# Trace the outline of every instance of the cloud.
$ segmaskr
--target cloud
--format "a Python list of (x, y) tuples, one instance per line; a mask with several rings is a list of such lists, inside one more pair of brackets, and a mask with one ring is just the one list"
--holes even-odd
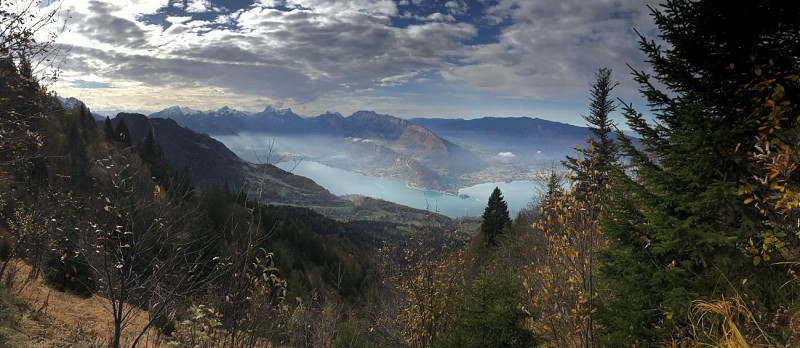
[(560, 0), (556, 6), (546, 1), (500, 0), (486, 11), (486, 20), (491, 23), (512, 23), (503, 28), (494, 43), (470, 48), (469, 59), (470, 64), (443, 69), (442, 76), (449, 80), (463, 82), (475, 87), (506, 95), (527, 98), (551, 100), (561, 98), (572, 98), (585, 94), (596, 70), (601, 67), (611, 67), (615, 73), (615, 79), (628, 81), (617, 91), (635, 95), (635, 87), (627, 78), (629, 70), (625, 64), (642, 67), (644, 56), (640, 53), (634, 28), (645, 34), (653, 28), (644, 3), (640, 0), (604, 1)]
[(217, 103), (236, 103), (236, 97), (282, 102), (292, 105), (317, 103), (318, 107), (337, 110), (334, 96), (350, 107), (378, 105), (403, 109), (403, 95), (383, 95), (388, 91), (421, 84), (448, 94), (438, 99), (448, 100), (451, 95), (489, 93), (498, 98), (544, 100), (584, 97), (597, 67), (611, 66), (620, 81), (626, 74), (625, 62), (640, 67), (642, 58), (632, 28), (647, 32), (653, 28), (640, 0), (600, 1), (560, 0), (557, 6), (548, 1), (518, 0), (424, 2), (417, 0), (261, 0), (244, 4), (211, 0), (136, 0), (123, 2), (108, 0), (63, 0), (62, 15), (73, 17), (58, 42), (70, 48), (60, 85), (75, 89), (91, 81), (113, 82), (114, 88), (92, 90), (98, 101), (115, 99), (110, 93), (128, 93), (132, 100), (165, 100), (164, 91), (181, 89), (180, 98), (219, 96), (235, 100), (221, 100)]
[(302, 103), (312, 102), (322, 95), (336, 90), (351, 91), (368, 89), (376, 85), (396, 85), (414, 77), (419, 69), (438, 68), (447, 64), (447, 56), (459, 55), (460, 41), (475, 35), (476, 29), (467, 23), (423, 23), (402, 28), (389, 26), (389, 17), (397, 14), (394, 1), (285, 0), (283, 9), (270, 7), (267, 1), (207, 20), (190, 19), (196, 12), (213, 11), (213, 3), (205, 0), (191, 0), (184, 3), (186, 16), (174, 11), (162, 20), (165, 25), (145, 22), (142, 16), (169, 5), (168, 1), (139, 5), (140, 11), (123, 17), (124, 8), (115, 2), (94, 0), (84, 7), (78, 0), (68, 1), (67, 7), (74, 19), (70, 24), (71, 33), (58, 40), (72, 46), (66, 78), (78, 72), (98, 74), (110, 79), (162, 86), (206, 86), (236, 93), (259, 94), (269, 98)]
[(464, 14), (469, 10), (469, 6), (462, 0), (451, 0), (446, 2), (444, 6), (450, 11), (450, 13), (459, 15)]
[(192, 16), (167, 16), (165, 20), (170, 23), (175, 24), (179, 24), (187, 22), (192, 20)]
[(453, 22), (457, 20), (450, 14), (443, 14), (439, 12), (435, 12), (425, 17), (425, 20), (431, 21), (446, 22)]
[(87, 81), (82, 79), (78, 79), (73, 82), (73, 86), (76, 88), (84, 88), (88, 89), (105, 88), (110, 88), (114, 85), (110, 84), (112, 83), (93, 81)]
[(188, 0), (185, 9), (186, 13), (200, 13), (211, 12), (213, 5), (208, 0)]
[(510, 152), (501, 152), (496, 156), (506, 158), (515, 158), (516, 156), (514, 153)]

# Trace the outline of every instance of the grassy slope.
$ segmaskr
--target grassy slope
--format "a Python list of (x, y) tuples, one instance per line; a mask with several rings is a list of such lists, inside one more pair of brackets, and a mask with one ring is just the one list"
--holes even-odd
[[(16, 270), (15, 279), (11, 288), (3, 286), (0, 290), (0, 348), (5, 347), (107, 347), (113, 332), (113, 324), (108, 307), (108, 302), (98, 295), (86, 298), (54, 290), (48, 287), (40, 276), (32, 281), (27, 280), (31, 270), (30, 266), (13, 260), (9, 271)], [(135, 332), (147, 322), (147, 312), (134, 310), (135, 315), (123, 339), (123, 346), (132, 341)], [(142, 347), (155, 347), (165, 339), (154, 330), (150, 330)]]

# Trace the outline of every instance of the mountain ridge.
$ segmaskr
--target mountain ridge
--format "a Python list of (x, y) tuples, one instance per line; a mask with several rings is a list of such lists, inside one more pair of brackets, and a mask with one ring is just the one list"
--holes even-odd
[[(592, 134), (588, 128), (555, 121), (529, 117), (485, 117), (473, 119), (412, 118), (404, 119), (374, 111), (361, 110), (347, 116), (329, 111), (314, 117), (304, 117), (296, 114), (290, 109), (278, 109), (268, 105), (262, 112), (243, 114), (232, 113), (222, 121), (210, 118), (208, 113), (200, 117), (182, 115), (176, 120), (187, 127), (229, 140), (241, 134), (247, 134), (249, 139), (257, 139), (253, 135), (286, 136), (276, 147), (299, 158), (310, 159), (299, 154), (312, 154), (310, 160), (352, 171), (403, 181), (410, 186), (455, 193), (460, 188), (493, 181), (537, 180), (541, 173), (574, 152), (574, 148), (585, 146), (587, 137)], [(316, 136), (325, 137), (316, 148), (307, 144), (293, 146), (291, 136)], [(235, 151), (243, 155), (255, 147), (253, 143), (236, 145), (226, 142)], [(302, 140), (314, 144), (313, 139), (306, 138)], [(150, 116), (164, 115), (161, 111)]]
[[(276, 203), (295, 204), (307, 203), (328, 204), (341, 202), (342, 200), (307, 178), (288, 173), (270, 164), (255, 164), (244, 161), (222, 143), (206, 134), (202, 134), (181, 126), (173, 119), (150, 118), (142, 114), (130, 113), (120, 113), (111, 121), (115, 127), (122, 119), (128, 128), (135, 147), (146, 137), (148, 131), (152, 130), (156, 140), (163, 150), (166, 157), (177, 170), (187, 167), (192, 174), (193, 180), (202, 186), (227, 183), (235, 187), (243, 187), (247, 190), (255, 190), (258, 183), (268, 182), (274, 185), (268, 189), (260, 189), (259, 193), (264, 200)], [(291, 190), (295, 195), (283, 194), (284, 190)]]
[(268, 105), (262, 112), (254, 113), (239, 112), (227, 107), (215, 111), (188, 115), (180, 111), (182, 107), (171, 107), (148, 116), (154, 118), (169, 117), (186, 127), (215, 136), (228, 136), (243, 133), (257, 133), (292, 136), (299, 135), (316, 135), (336, 139), (334, 147), (341, 150), (328, 153), (326, 149), (319, 149), (321, 162), (353, 170), (402, 180), (413, 186), (452, 191), (457, 190), (458, 186), (449, 184), (453, 177), (482, 165), (482, 161), (468, 150), (454, 143), (441, 138), (435, 133), (423, 127), (393, 116), (365, 110), (357, 111), (346, 117), (339, 113), (328, 112), (312, 117), (302, 117), (287, 109), (276, 109)]
[(442, 223), (449, 223), (449, 218), (417, 209), (375, 199), (368, 200), (369, 206), (359, 206), (353, 203), (353, 197), (337, 197), (311, 179), (285, 171), (269, 163), (250, 163), (241, 158), (221, 142), (206, 134), (201, 134), (187, 127), (181, 126), (173, 119), (153, 118), (137, 113), (120, 113), (111, 120), (113, 127), (123, 120), (129, 130), (134, 148), (144, 139), (149, 131), (153, 130), (155, 141), (163, 148), (164, 155), (176, 169), (181, 170), (184, 166), (188, 167), (195, 182), (201, 186), (229, 184), (233, 188), (238, 190), (263, 203), (307, 207), (321, 213), (326, 216), (342, 221), (353, 221), (355, 217), (370, 220), (380, 216), (380, 221), (392, 225), (396, 225), (395, 229), (406, 229), (405, 225), (429, 219)]

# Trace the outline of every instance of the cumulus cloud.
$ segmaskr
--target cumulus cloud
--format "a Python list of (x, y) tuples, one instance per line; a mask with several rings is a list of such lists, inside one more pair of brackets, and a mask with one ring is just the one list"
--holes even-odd
[(460, 41), (475, 35), (476, 29), (468, 23), (421, 23), (402, 28), (389, 26), (389, 17), (397, 14), (396, 4), (391, 0), (377, 1), (289, 0), (282, 2), (285, 10), (274, 8), (276, 4), (265, 0), (213, 20), (192, 20), (193, 13), (213, 11), (215, 5), (207, 0), (190, 0), (183, 3), (186, 15), (165, 16), (164, 25), (143, 21), (141, 16), (170, 5), (168, 1), (157, 3), (140, 1), (139, 10), (126, 17), (118, 16), (122, 7), (111, 1), (94, 0), (84, 7), (79, 0), (72, 0), (67, 7), (75, 19), (71, 24), (71, 34), (62, 41), (72, 45), (68, 68), (74, 76), (77, 72), (101, 74), (107, 78), (164, 86), (168, 85), (185, 86), (205, 85), (241, 93), (260, 94), (270, 98), (290, 100), (296, 103), (312, 102), (325, 93), (337, 90), (351, 91), (370, 88), (375, 85), (396, 85), (414, 77), (418, 69), (437, 68), (445, 64), (448, 56), (459, 55)]
[(444, 6), (453, 14), (464, 14), (468, 11), (469, 7), (463, 0), (451, 0), (446, 2)]
[(178, 24), (187, 22), (193, 19), (192, 18), (191, 16), (170, 16), (165, 19), (165, 20), (173, 24)]
[(504, 158), (515, 158), (516, 156), (514, 153), (510, 152), (501, 152), (496, 156)]
[[(503, 28), (495, 43), (472, 47), (469, 56), (472, 64), (447, 68), (441, 73), (445, 78), (503, 94), (526, 98), (547, 99), (566, 98), (584, 94), (597, 68), (606, 66), (613, 69), (618, 80), (627, 79), (629, 71), (626, 64), (642, 68), (644, 56), (639, 52), (635, 28), (645, 35), (654, 28), (647, 11), (646, 3), (640, 0), (602, 1), (562, 0), (555, 5), (548, 1), (510, 0), (500, 0), (486, 11), (487, 21), (495, 23), (511, 22)], [(630, 95), (634, 94), (634, 86), (630, 82), (620, 87)]]
[[(627, 72), (623, 64), (641, 61), (633, 31), (634, 27), (645, 33), (652, 28), (641, 0), (601, 1), (561, 0), (558, 5), (538, 0), (502, 0), (474, 2), (454, 0), (431, 3), (414, 0), (258, 0), (235, 8), (218, 0), (137, 0), (122, 2), (110, 0), (63, 0), (62, 9), (71, 16), (67, 31), (57, 40), (71, 49), (62, 76), (64, 87), (90, 86), (86, 80), (115, 86), (93, 92), (113, 100), (111, 93), (128, 93), (135, 98), (161, 100), (164, 90), (181, 88), (183, 96), (262, 97), (262, 101), (294, 103), (331, 103), (333, 96), (347, 98), (348, 105), (402, 103), (400, 96), (387, 97), (364, 92), (416, 83), (436, 84), (437, 88), (455, 88), (490, 92), (502, 97), (540, 99), (584, 95), (598, 66), (611, 66), (619, 77)], [(480, 43), (470, 42), (482, 35), (482, 26), (494, 26), (497, 37), (480, 37)]]
[(210, 1), (206, 0), (188, 0), (185, 9), (186, 12), (191, 13), (203, 13), (211, 11), (213, 6)]
[(425, 17), (424, 16), (425, 20), (433, 21), (448, 22), (453, 22), (457, 19), (450, 14), (443, 14), (439, 12), (435, 12)]

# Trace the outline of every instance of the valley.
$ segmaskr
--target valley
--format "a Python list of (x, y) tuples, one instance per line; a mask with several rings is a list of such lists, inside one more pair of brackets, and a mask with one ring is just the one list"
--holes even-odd
[(474, 120), (452, 119), (403, 119), (370, 111), (359, 111), (346, 118), (338, 113), (327, 113), (313, 117), (298, 116), (290, 109), (279, 110), (268, 106), (260, 113), (241, 112), (228, 107), (206, 112), (174, 106), (149, 116), (173, 118), (180, 124), (199, 132), (205, 132), (223, 143), (240, 157), (255, 163), (266, 163), (311, 161), (362, 174), (400, 181), (411, 187), (458, 195), (458, 189), (491, 182), (538, 181), (549, 169), (559, 167), (562, 158), (573, 151), (573, 147), (582, 143), (589, 132), (587, 128), (533, 118), (486, 118)]
[[(264, 204), (268, 204), (310, 208), (330, 218), (346, 222), (363, 220), (378, 222), (379, 228), (389, 235), (401, 235), (414, 231), (420, 225), (430, 223), (445, 225), (452, 223), (447, 216), (430, 212), (426, 209), (409, 207), (394, 202), (377, 199), (357, 200), (332, 193), (325, 187), (306, 177), (292, 172), (291, 168), (282, 169), (270, 163), (280, 164), (278, 160), (269, 160), (269, 152), (262, 158), (242, 150), (243, 159), (227, 148), (225, 144), (209, 136), (181, 126), (172, 119), (149, 118), (141, 114), (121, 113), (108, 121), (112, 128), (118, 128), (122, 122), (128, 130), (132, 148), (139, 148), (150, 131), (164, 156), (174, 168), (179, 169), (177, 174), (197, 185), (198, 189), (223, 186)], [(94, 116), (99, 125), (104, 124), (103, 118)]]

